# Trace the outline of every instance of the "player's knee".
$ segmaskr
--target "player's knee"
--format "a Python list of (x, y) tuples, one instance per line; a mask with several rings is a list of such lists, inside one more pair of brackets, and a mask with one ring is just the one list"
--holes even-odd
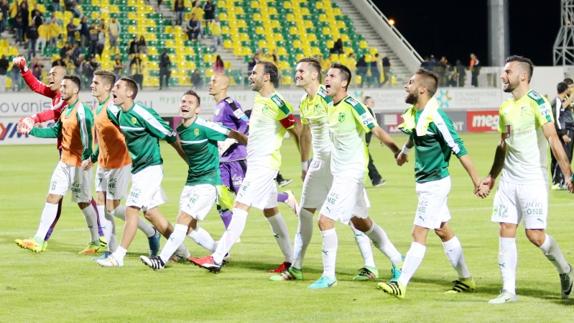
[(329, 230), (330, 229), (334, 228), (334, 225), (333, 220), (330, 219), (324, 216), (320, 216), (318, 223), (318, 225), (321, 231)]
[(530, 230), (526, 229), (526, 235), (529, 241), (536, 246), (539, 247), (544, 243), (545, 238), (545, 234), (543, 230)]
[(88, 207), (89, 205), (90, 207), (90, 203), (80, 202), (78, 204), (79, 208), (83, 210), (84, 209)]
[(51, 204), (55, 204), (59, 203), (59, 202), (62, 198), (62, 196), (60, 195), (52, 194), (48, 194), (47, 199), (46, 197), (46, 202)]

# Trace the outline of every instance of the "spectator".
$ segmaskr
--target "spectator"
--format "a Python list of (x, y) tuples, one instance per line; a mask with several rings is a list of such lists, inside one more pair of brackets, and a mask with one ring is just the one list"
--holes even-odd
[(214, 19), (215, 19), (215, 9), (216, 11), (215, 5), (210, 1), (212, 0), (207, 0), (204, 5), (203, 7), (204, 15), (204, 20), (206, 20), (208, 22)]
[[(375, 187), (383, 185), (385, 183), (385, 179), (383, 179), (376, 167), (369, 151), (368, 154), (369, 159), (368, 166), (368, 175), (370, 179), (373, 186)], [(376, 118), (376, 116), (373, 110), (375, 103), (374, 99), (370, 96), (366, 96), (363, 102), (366, 107), (371, 115)], [(365, 141), (367, 146), (367, 150), (372, 138), (372, 132), (370, 132), (365, 135)]]
[(52, 10), (53, 12), (60, 11), (61, 9), (60, 4), (60, 0), (53, 0), (51, 1), (52, 5)]
[(142, 34), (137, 42), (137, 53), (140, 54), (147, 54), (147, 46), (146, 41), (143, 35)]
[(22, 18), (22, 13), (18, 10), (13, 20), (13, 26), (16, 32), (16, 43), (22, 45), (23, 45), (24, 41), (24, 32)]
[(78, 29), (78, 27), (74, 25), (72, 18), (66, 26), (68, 44), (72, 45), (75, 41), (75, 36), (76, 32)]
[(82, 47), (87, 47), (89, 43), (90, 39), (90, 26), (88, 22), (88, 18), (85, 16), (81, 18), (79, 30), (81, 42)]
[(29, 58), (36, 56), (36, 44), (39, 37), (38, 28), (34, 25), (36, 24), (31, 24), (28, 29), (28, 34), (27, 34), (29, 41)]
[(18, 11), (21, 15), (22, 22), (21, 23), (22, 33), (23, 37), (28, 35), (29, 25), (30, 25), (29, 16), (30, 15), (29, 6), (27, 0), (23, 0), (20, 4), (18, 10)]
[(439, 86), (445, 86), (447, 82), (447, 72), (449, 65), (447, 58), (444, 56), (442, 56), (435, 69), (439, 77)]
[(87, 60), (83, 60), (83, 61), (80, 68), (82, 73), (83, 80), (87, 83), (87, 82), (92, 80), (93, 74), (95, 70), (89, 59), (85, 59)]
[[(34, 7), (30, 13), (30, 17), (32, 18), (32, 24), (36, 24), (35, 20), (33, 19), (39, 15), (41, 19), (41, 13), (39, 9), (37, 4), (35, 4)], [(39, 25), (36, 25), (36, 27), (39, 27)], [(40, 24), (40, 26), (42, 22), (41, 20)]]
[(388, 82), (389, 85), (391, 85), (390, 78), (391, 80), (391, 63), (388, 57), (386, 56), (382, 58), (383, 77), (383, 81), (381, 84), (381, 86), (385, 85)]
[(93, 25), (89, 27), (89, 46), (88, 55), (91, 57), (96, 55), (97, 49), (99, 32), (97, 27)]
[(189, 21), (187, 28), (187, 32), (189, 40), (197, 40), (199, 35), (201, 31), (201, 25), (200, 21), (198, 21), (195, 15), (196, 14), (192, 14), (191, 18)]
[(334, 43), (333, 47), (330, 49), (329, 53), (332, 54), (343, 54), (343, 42), (341, 38), (338, 38)]
[(137, 53), (137, 38), (135, 35), (133, 39), (129, 44), (128, 51), (128, 55), (133, 55)]
[(360, 86), (363, 87), (364, 84), (367, 77), (367, 72), (368, 66), (365, 59), (365, 55), (361, 55), (358, 60), (356, 65), (357, 69), (357, 75), (360, 76), (361, 80)]
[(116, 19), (117, 18), (112, 18), (109, 24), (107, 29), (108, 31), (108, 35), (109, 39), (110, 47), (115, 48), (117, 47), (117, 42), (120, 33), (121, 27), (119, 23)]
[(140, 89), (144, 88), (143, 87), (143, 66), (142, 61), (140, 57), (140, 54), (136, 54), (133, 58), (130, 63), (130, 74), (132, 75), (132, 79), (138, 84)]
[(10, 8), (7, 0), (0, 0), (0, 16), (1, 14), (0, 23), (0, 33), (4, 32), (7, 28), (8, 26), (9, 12), (9, 8)]
[(124, 65), (118, 55), (117, 54), (114, 61), (114, 65), (113, 69), (117, 80), (118, 79), (124, 75)]
[(191, 76), (191, 80), (192, 84), (195, 89), (199, 89), (202, 88), (203, 84), (203, 81), (201, 73), (199, 69), (195, 69)]
[(9, 62), (5, 55), (0, 56), (0, 92), (5, 92), (6, 90), (6, 76), (8, 71), (9, 63)]
[(171, 73), (171, 61), (166, 49), (163, 49), (162, 53), (160, 56), (159, 62), (159, 66), (160, 90), (164, 88), (169, 88), (169, 85)]
[(104, 49), (105, 43), (105, 26), (101, 25), (98, 29), (97, 27), (97, 39), (96, 50), (97, 54), (101, 57), (102, 54)]
[(370, 63), (371, 77), (369, 86), (373, 86), (378, 87), (380, 82), (380, 73), (378, 65), (379, 59), (379, 55), (377, 52), (374, 56), (374, 58)]
[(191, 13), (191, 15), (195, 15), (197, 20), (201, 23), (201, 19), (204, 17), (204, 13), (203, 9), (199, 0), (195, 0), (193, 3)]
[(470, 53), (469, 69), (471, 73), (471, 86), (476, 87), (478, 87), (478, 76), (480, 72), (480, 68), (481, 68), (480, 62), (477, 57), (474, 53)]
[(42, 78), (42, 74), (44, 67), (44, 66), (41, 62), (37, 57), (33, 57), (30, 64), (32, 72), (32, 74), (37, 78), (35, 79), (41, 80)]
[(458, 76), (457, 70), (455, 66), (449, 64), (447, 68), (447, 81), (446, 85), (449, 87), (455, 87), (457, 86), (457, 82)]
[[(572, 106), (574, 98), (572, 94), (572, 89), (566, 82), (560, 82), (557, 86), (557, 96), (552, 103), (552, 114), (555, 121), (555, 127), (559, 139), (562, 144), (568, 158), (568, 160), (572, 160), (574, 132), (574, 119), (572, 113)], [(552, 186), (552, 190), (565, 189), (565, 183), (564, 178), (556, 159), (552, 153), (551, 158)]]
[(66, 10), (72, 12), (75, 18), (80, 18), (83, 16), (80, 10), (79, 10), (77, 2), (74, 0), (64, 0), (64, 5)]
[(464, 87), (466, 76), (465, 66), (464, 66), (460, 60), (456, 60), (455, 66), (457, 77), (457, 86), (460, 87)]
[(181, 26), (183, 22), (184, 13), (185, 7), (184, 0), (175, 0), (174, 5), (174, 10), (176, 14), (176, 25)]

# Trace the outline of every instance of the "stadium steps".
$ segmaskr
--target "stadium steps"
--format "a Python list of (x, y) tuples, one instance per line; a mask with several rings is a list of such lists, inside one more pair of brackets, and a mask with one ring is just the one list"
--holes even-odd
[(394, 52), (383, 38), (377, 33), (375, 29), (358, 10), (356, 6), (361, 4), (348, 0), (331, 0), (340, 7), (344, 14), (351, 18), (358, 34), (363, 35), (369, 46), (377, 48), (380, 58), (381, 59), (386, 56), (390, 59), (392, 72), (396, 75), (399, 85), (406, 81), (414, 71), (406, 65), (401, 58)]

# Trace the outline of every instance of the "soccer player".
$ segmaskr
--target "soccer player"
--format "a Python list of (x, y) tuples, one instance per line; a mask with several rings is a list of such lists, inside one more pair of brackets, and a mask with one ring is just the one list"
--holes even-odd
[[(13, 64), (20, 69), (21, 74), (26, 83), (32, 91), (47, 97), (52, 100), (51, 108), (28, 117), (22, 118), (18, 124), (18, 131), (24, 134), (28, 134), (36, 123), (40, 123), (59, 119), (61, 112), (66, 108), (67, 102), (62, 99), (60, 91), (61, 83), (66, 73), (64, 66), (53, 66), (49, 71), (47, 85), (39, 81), (28, 67), (24, 57), (18, 56), (13, 59)], [(100, 241), (99, 238), (103, 233), (97, 222), (103, 219), (103, 214), (99, 214), (95, 217), (86, 217), (85, 220), (92, 236), (90, 241)], [(61, 213), (63, 199), (59, 200), (56, 215), (53, 222), (48, 230), (44, 239), (43, 249), (47, 249), (47, 241), (49, 240)], [(81, 254), (93, 254), (106, 247), (106, 242), (102, 239), (102, 243), (90, 244), (79, 253)], [(62, 138), (58, 136), (57, 147), (60, 152), (62, 148)], [(91, 205), (92, 203), (95, 212), (96, 210), (95, 203), (92, 198)], [(98, 214), (91, 212), (87, 214)], [(19, 246), (25, 248), (24, 244)]]
[[(324, 203), (332, 183), (333, 178), (330, 167), (331, 151), (331, 145), (329, 138), (328, 110), (332, 105), (332, 98), (327, 96), (325, 87), (320, 84), (321, 78), (321, 66), (318, 60), (311, 58), (304, 58), (299, 61), (296, 68), (295, 80), (296, 86), (304, 89), (306, 93), (302, 98), (299, 108), (302, 125), (300, 141), (301, 147), (302, 172), (304, 181), (302, 190), (301, 205), (298, 215), (298, 227), (294, 243), (293, 265), (288, 269), (278, 275), (272, 276), (271, 280), (275, 281), (290, 280), (303, 280), (302, 266), (303, 259), (312, 236), (313, 226), (313, 216), (316, 210)], [(370, 240), (366, 235), (350, 225), (365, 263), (353, 280), (373, 280), (378, 278), (378, 271), (374, 262)], [(311, 146), (314, 154), (313, 160), (309, 161)], [(395, 268), (394, 272), (396, 276), (400, 272)]]
[(459, 275), (453, 286), (447, 293), (471, 292), (475, 290), (475, 283), (465, 262), (461, 243), (448, 223), (451, 216), (446, 202), (452, 185), (448, 170), (451, 153), (455, 154), (470, 177), (476, 190), (480, 180), (461, 138), (458, 135), (450, 118), (439, 106), (433, 96), (436, 92), (438, 84), (438, 76), (426, 69), (420, 69), (410, 79), (405, 86), (407, 94), (405, 102), (411, 105), (402, 117), (405, 121), (400, 128), (409, 135), (409, 139), (396, 159), (398, 165), (401, 166), (406, 162), (408, 150), (415, 146), (416, 155), (415, 172), (418, 201), (412, 233), (413, 241), (403, 263), (402, 272), (398, 281), (383, 282), (378, 285), (384, 292), (399, 298), (404, 298), (408, 283), (420, 265), (425, 255), (428, 232), (432, 229), (442, 242), (445, 253), (449, 261)]
[[(15, 240), (20, 247), (36, 252), (41, 252), (45, 250), (45, 237), (56, 217), (58, 212), (58, 204), (69, 189), (72, 193), (72, 200), (77, 203), (86, 218), (96, 219), (95, 209), (91, 205), (91, 173), (80, 168), (82, 161), (90, 158), (92, 151), (92, 139), (93, 115), (89, 108), (79, 101), (80, 81), (76, 76), (64, 76), (61, 82), (60, 93), (61, 98), (66, 105), (57, 122), (52, 127), (46, 128), (33, 127), (29, 133), (34, 136), (44, 138), (61, 138), (61, 154), (60, 159), (52, 175), (48, 196), (41, 215), (40, 222), (36, 233), (32, 239)], [(97, 246), (101, 244), (106, 245), (105, 240), (101, 239), (95, 230), (95, 235), (92, 231), (92, 244)]]
[[(220, 171), (223, 185), (218, 185), (218, 210), (225, 227), (227, 230), (232, 214), (231, 210), (234, 198), (233, 194), (237, 194), (240, 186), (244, 178), (247, 167), (246, 164), (247, 153), (245, 145), (238, 143), (234, 138), (229, 138), (219, 143), (220, 156)], [(209, 85), (209, 93), (217, 103), (214, 116), (212, 120), (217, 123), (225, 127), (236, 131), (243, 134), (247, 134), (249, 117), (243, 111), (239, 102), (227, 95), (227, 91), (229, 86), (229, 78), (222, 74), (216, 74), (212, 76)], [(296, 212), (297, 206), (297, 202), (292, 192), (287, 191), (278, 193), (278, 201), (285, 203)]]
[(216, 251), (212, 255), (200, 258), (192, 258), (192, 263), (217, 273), (221, 268), (223, 260), (244, 230), (249, 209), (253, 207), (263, 209), (263, 213), (270, 224), (285, 260), (275, 271), (282, 272), (292, 264), (292, 250), (286, 223), (277, 207), (277, 187), (274, 179), (280, 167), (281, 161), (280, 150), (286, 130), (290, 130), (296, 137), (295, 124), (295, 118), (292, 112), (292, 108), (276, 90), (279, 82), (279, 76), (277, 68), (272, 62), (257, 62), (249, 77), (251, 89), (257, 92), (250, 120), (249, 141), (247, 148), (247, 171), (236, 198), (233, 209), (233, 214), (229, 226), (218, 242)]
[[(120, 244), (112, 254), (105, 258), (96, 260), (99, 265), (106, 267), (121, 267), (124, 263), (124, 258), (137, 230), (138, 224), (138, 215), (141, 209), (145, 216), (164, 237), (168, 238), (173, 231), (173, 227), (160, 212), (159, 207), (166, 200), (161, 185), (163, 177), (163, 160), (160, 153), (159, 139), (165, 139), (178, 153), (185, 161), (185, 156), (176, 135), (172, 130), (154, 110), (134, 102), (138, 92), (138, 87), (134, 80), (124, 77), (117, 81), (112, 90), (113, 104), (107, 107), (108, 116), (113, 123), (119, 126), (124, 135), (128, 150), (132, 158), (132, 185), (126, 202), (125, 221), (123, 236)], [(189, 252), (182, 244), (177, 252), (182, 257), (189, 258)]]
[(162, 269), (175, 251), (183, 242), (189, 229), (191, 238), (199, 244), (214, 253), (216, 243), (207, 231), (198, 226), (198, 222), (203, 220), (213, 206), (217, 198), (217, 191), (216, 186), (221, 184), (218, 147), (218, 142), (231, 138), (243, 144), (247, 143), (247, 137), (240, 133), (199, 117), (200, 109), (200, 97), (196, 92), (189, 90), (182, 96), (179, 108), (183, 121), (177, 130), (188, 164), (188, 173), (187, 180), (180, 197), (180, 210), (173, 232), (164, 246), (159, 256), (152, 257), (140, 256), (141, 261), (149, 267), (155, 270)]
[(496, 298), (489, 300), (490, 305), (517, 301), (515, 289), (517, 260), (516, 233), (519, 222), (524, 219), (525, 233), (530, 242), (537, 246), (558, 271), (561, 284), (561, 298), (568, 298), (572, 291), (574, 272), (571, 265), (567, 262), (556, 241), (545, 232), (548, 215), (548, 198), (547, 159), (548, 143), (563, 173), (568, 191), (574, 192), (570, 163), (558, 138), (551, 115), (551, 107), (547, 100), (529, 87), (533, 71), (533, 64), (530, 59), (520, 56), (509, 56), (506, 61), (501, 77), (504, 92), (509, 93), (513, 96), (501, 104), (499, 111), (499, 123), (498, 128), (501, 134), (501, 140), (497, 146), (492, 167), (487, 177), (482, 180), (478, 194), (485, 196), (494, 185), (496, 177), (502, 172), (500, 184), (494, 198), (491, 221), (499, 223), (499, 252), (498, 259), (503, 283), (502, 292)]
[[(95, 109), (95, 134), (97, 145), (90, 159), (84, 161), (83, 165), (84, 169), (88, 169), (96, 162), (98, 163), (96, 174), (97, 212), (105, 215), (106, 220), (103, 226), (104, 236), (109, 243), (108, 247), (111, 252), (116, 249), (114, 216), (125, 221), (125, 207), (120, 205), (122, 199), (126, 195), (131, 174), (131, 160), (126, 146), (124, 137), (119, 128), (109, 120), (106, 108), (112, 103), (111, 90), (115, 82), (115, 75), (108, 71), (99, 70), (95, 72), (90, 86), (92, 94), (99, 104)], [(151, 255), (156, 255), (159, 250), (159, 242), (160, 234), (149, 223), (138, 217), (138, 227), (148, 238)]]
[(367, 235), (373, 242), (375, 246), (387, 256), (395, 267), (399, 268), (402, 264), (402, 256), (394, 246), (382, 228), (372, 221), (368, 215), (369, 202), (363, 183), (364, 175), (368, 160), (368, 155), (365, 142), (365, 132), (371, 132), (396, 155), (400, 150), (389, 135), (377, 125), (376, 121), (363, 104), (347, 93), (348, 87), (351, 83), (351, 72), (346, 66), (339, 64), (332, 64), (326, 75), (325, 82), (326, 94), (332, 99), (333, 105), (329, 107), (328, 112), (329, 133), (332, 147), (331, 152), (330, 166), (333, 179), (326, 198), (320, 210), (319, 226), (323, 240), (322, 252), (323, 262), (323, 275), (308, 287), (312, 289), (319, 289), (332, 287), (336, 285), (335, 269), (338, 240), (335, 226), (336, 220), (346, 224), (351, 222), (353, 227)]

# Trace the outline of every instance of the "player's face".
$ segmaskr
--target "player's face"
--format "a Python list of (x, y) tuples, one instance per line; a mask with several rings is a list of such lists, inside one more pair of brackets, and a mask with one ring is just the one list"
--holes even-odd
[(185, 95), (181, 97), (180, 106), (180, 115), (184, 118), (182, 119), (187, 119), (194, 118), (200, 111), (199, 103), (196, 97), (192, 95)]
[(406, 99), (405, 97), (405, 102), (409, 104), (415, 104), (418, 100), (418, 90), (419, 92), (417, 81), (417, 76), (415, 73), (409, 80), (405, 85), (404, 87), (407, 94)]
[(519, 85), (520, 81), (520, 70), (516, 63), (517, 62), (510, 62), (506, 63), (504, 67), (500, 77), (502, 82), (502, 88), (504, 92), (512, 92)]
[(52, 68), (51, 68), (48, 74), (48, 86), (51, 90), (55, 92), (56, 91), (60, 88), (62, 80), (65, 75), (65, 71), (63, 68), (59, 67), (54, 67)]
[(129, 99), (128, 92), (128, 88), (125, 81), (121, 80), (120, 80), (115, 83), (115, 84), (112, 90), (112, 94), (113, 102), (116, 105), (121, 105)]
[(304, 87), (311, 83), (312, 79), (313, 79), (312, 70), (309, 65), (309, 64), (305, 62), (300, 62), (302, 63), (297, 64), (296, 68), (295, 79), (295, 83), (297, 87)]
[(256, 64), (252, 71), (250, 77), (249, 75), (250, 86), (253, 91), (259, 91), (263, 87), (264, 81), (264, 65), (260, 64)]
[(60, 91), (61, 97), (64, 101), (68, 101), (74, 98), (77, 93), (78, 93), (78, 89), (74, 82), (66, 79), (61, 81)]
[(221, 93), (223, 86), (222, 88), (223, 83), (221, 79), (216, 75), (215, 75), (213, 76), (212, 76), (208, 85), (208, 90), (210, 95), (216, 95), (220, 93)]
[(344, 90), (344, 86), (346, 85), (347, 81), (343, 81), (342, 74), (340, 70), (335, 68), (330, 68), (327, 72), (325, 79), (325, 86), (327, 95), (332, 97), (336, 95), (339, 91)]
[(370, 109), (374, 108), (374, 101), (371, 97), (369, 100), (368, 98), (365, 102), (365, 105), (370, 108), (372, 108)]
[(103, 99), (108, 95), (109, 91), (109, 85), (106, 85), (103, 81), (101, 77), (95, 74), (90, 85), (91, 93), (94, 97)]

